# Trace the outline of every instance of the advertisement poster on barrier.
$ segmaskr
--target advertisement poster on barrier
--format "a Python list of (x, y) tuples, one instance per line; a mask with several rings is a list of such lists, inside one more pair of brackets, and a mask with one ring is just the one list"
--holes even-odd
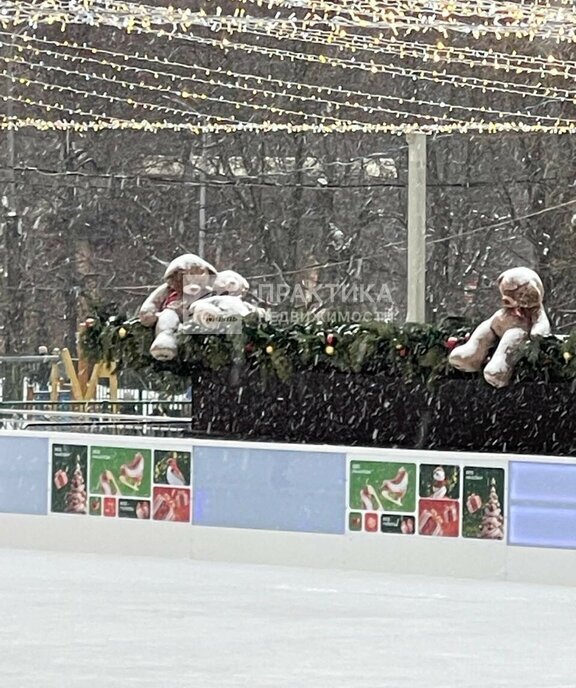
[(176, 487), (190, 486), (191, 482), (191, 453), (180, 451), (168, 451), (154, 450), (154, 484), (161, 485), (170, 485)]
[(90, 453), (90, 495), (120, 496), (144, 498), (151, 498), (151, 450), (125, 447), (108, 447), (92, 446)]
[(183, 522), (189, 523), (191, 519), (191, 493), (189, 489), (161, 486), (155, 486), (153, 492), (153, 520)]
[(459, 500), (460, 496), (460, 467), (453, 465), (425, 464), (420, 464), (419, 494), (420, 498), (434, 499), (448, 499)]
[(50, 470), (51, 498), (51, 513), (86, 514), (94, 516), (187, 523), (191, 523), (192, 509), (192, 452), (169, 449), (153, 450), (149, 448), (52, 444)]
[(406, 463), (352, 460), (350, 464), (349, 477), (349, 508), (353, 510), (402, 512), (415, 512), (416, 498), (416, 464)]
[(459, 533), (459, 514), (460, 506), (459, 502), (455, 500), (433, 499), (419, 499), (418, 529), (419, 535), (442, 537), (458, 537)]
[(95, 516), (115, 517), (118, 515), (117, 502), (116, 497), (109, 497), (91, 496), (89, 500), (89, 511), (90, 515)]
[(415, 533), (415, 517), (410, 515), (382, 514), (380, 517), (380, 531), (383, 533), (390, 533), (407, 535), (411, 535)]
[(418, 519), (418, 533), (425, 536), (446, 537), (458, 537), (460, 530), (460, 468), (454, 465), (436, 464), (420, 464)]
[(128, 518), (145, 520), (150, 518), (150, 500), (143, 500), (120, 498), (118, 501), (118, 516), (121, 518)]
[(414, 513), (416, 509), (417, 481), (417, 473), (416, 464), (385, 461), (356, 460), (351, 458), (348, 463), (348, 504), (347, 529), (351, 532), (384, 533), (408, 535), (414, 534), (416, 529)]
[(505, 489), (505, 472), (503, 468), (483, 467), (468, 467), (463, 468), (463, 504), (462, 533), (464, 537), (468, 538), (492, 540), (504, 540), (504, 521), (505, 505), (504, 501)]
[(158, 521), (166, 521), (190, 523), (191, 519), (191, 492), (192, 458), (190, 452), (170, 450), (171, 451), (154, 450), (154, 480), (152, 507), (152, 519)]
[(88, 514), (87, 480), (88, 448), (84, 445), (76, 445), (54, 444), (52, 448), (51, 459), (51, 509), (52, 513)]
[(348, 516), (348, 529), (353, 532), (363, 532), (374, 533), (379, 532), (383, 533), (394, 534), (410, 535), (415, 533), (415, 517), (411, 515), (378, 513), (374, 512), (350, 512)]

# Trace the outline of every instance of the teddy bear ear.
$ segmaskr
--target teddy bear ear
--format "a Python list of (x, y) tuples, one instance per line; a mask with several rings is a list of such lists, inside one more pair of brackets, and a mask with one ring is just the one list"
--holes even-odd
[(499, 286), (503, 279), (505, 275), (505, 274), (503, 271), (498, 277), (496, 282), (498, 286)]
[(534, 271), (531, 272), (533, 272), (532, 276), (532, 280), (536, 285), (536, 287), (542, 296), (544, 293), (544, 289), (542, 281), (539, 275)]
[(163, 279), (165, 280), (178, 271), (184, 271), (193, 270), (202, 272), (215, 276), (217, 273), (216, 269), (208, 262), (195, 254), (183, 254), (172, 260), (166, 269)]

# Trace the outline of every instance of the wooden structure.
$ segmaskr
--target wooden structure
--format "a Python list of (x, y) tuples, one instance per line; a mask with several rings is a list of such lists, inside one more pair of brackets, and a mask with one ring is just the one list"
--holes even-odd
[[(101, 362), (91, 366), (81, 354), (77, 362), (72, 357), (68, 349), (56, 350), (51, 354), (0, 356), (0, 365), (50, 365), (50, 370), (48, 382), (50, 402), (57, 403), (61, 398), (62, 393), (68, 388), (73, 402), (85, 403), (96, 400), (97, 384), (102, 380), (107, 380), (109, 387), (109, 398), (112, 403), (112, 412), (117, 412), (117, 407), (115, 403), (118, 399), (118, 382), (115, 363), (110, 365)], [(33, 401), (35, 393), (32, 384), (26, 395), (28, 401)]]
[[(110, 393), (110, 401), (114, 402), (118, 400), (118, 383), (115, 364), (110, 365), (100, 362), (91, 367), (85, 359), (81, 356), (76, 367), (68, 349), (64, 348), (61, 353), (61, 358), (67, 378), (70, 380), (71, 394), (73, 401), (88, 402), (95, 400), (97, 387), (100, 380), (107, 379), (108, 381)], [(113, 411), (118, 410), (113, 404)], [(56, 399), (58, 393), (56, 390)]]

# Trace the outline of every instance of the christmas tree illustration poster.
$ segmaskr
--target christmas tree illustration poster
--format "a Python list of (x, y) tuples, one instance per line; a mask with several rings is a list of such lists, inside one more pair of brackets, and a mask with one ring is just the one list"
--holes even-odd
[(465, 467), (463, 483), (463, 508), (462, 531), (463, 536), (469, 538), (492, 540), (504, 540), (504, 521), (505, 505), (504, 501), (505, 471), (501, 468), (479, 467)]
[(86, 514), (88, 510), (87, 489), (87, 447), (82, 445), (73, 445), (53, 444), (52, 449), (51, 478), (51, 511), (55, 513)]

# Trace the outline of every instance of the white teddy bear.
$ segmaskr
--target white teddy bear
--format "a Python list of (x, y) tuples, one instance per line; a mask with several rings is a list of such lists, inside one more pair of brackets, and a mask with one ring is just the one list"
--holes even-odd
[(139, 312), (140, 323), (148, 327), (155, 326), (155, 338), (150, 350), (151, 355), (158, 360), (170, 360), (175, 358), (177, 351), (176, 333), (189, 304), (211, 292), (212, 285), (217, 275), (216, 269), (209, 263), (195, 254), (184, 254), (174, 259), (168, 266), (164, 274), (164, 283), (152, 292), (142, 305)]
[(191, 304), (188, 309), (192, 322), (210, 331), (223, 333), (232, 331), (233, 326), (240, 326), (242, 319), (252, 314), (256, 314), (260, 319), (266, 319), (267, 315), (266, 311), (249, 303), (234, 295), (222, 295), (209, 297), (202, 299)]
[(531, 337), (551, 335), (550, 324), (543, 303), (544, 290), (540, 278), (536, 272), (526, 267), (519, 267), (507, 270), (500, 275), (497, 282), (502, 298), (502, 308), (488, 319), (480, 324), (466, 343), (453, 349), (449, 357), (449, 363), (460, 370), (467, 372), (475, 372), (480, 370), (493, 344), (499, 339), (498, 346), (484, 370), (484, 377), (488, 383), (495, 387), (503, 387), (509, 384), (517, 354), (522, 344)]
[(186, 323), (192, 322), (213, 331), (218, 329), (219, 324), (237, 320), (255, 312), (264, 317), (265, 311), (243, 301), (242, 297), (248, 292), (249, 285), (245, 278), (233, 270), (226, 270), (219, 272), (209, 263), (195, 254), (184, 254), (171, 261), (164, 274), (164, 283), (152, 292), (142, 305), (139, 311), (140, 322), (147, 327), (155, 327), (156, 336), (150, 349), (151, 355), (158, 360), (173, 360), (177, 354), (177, 332), (181, 330), (186, 331)]

